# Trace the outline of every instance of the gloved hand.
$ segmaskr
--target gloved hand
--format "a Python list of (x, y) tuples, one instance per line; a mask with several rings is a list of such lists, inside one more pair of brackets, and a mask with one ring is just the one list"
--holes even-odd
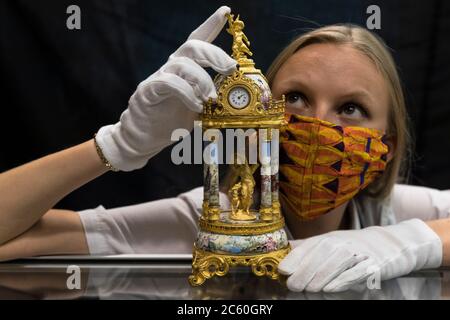
[(386, 280), (410, 273), (415, 270), (440, 267), (442, 259), (442, 242), (436, 233), (422, 221), (418, 219), (412, 219), (390, 226), (382, 227), (376, 226), (358, 230), (335, 231), (303, 240), (297, 240), (290, 242), (294, 248), (281, 262), (278, 267), (280, 273), (288, 276), (287, 283), (288, 288), (293, 291), (334, 292), (343, 291), (365, 280), (379, 271), (380, 280)]
[(137, 89), (130, 98), (128, 107), (122, 114), (118, 123), (101, 127), (96, 135), (97, 143), (102, 150), (103, 154), (114, 168), (124, 171), (129, 171), (143, 167), (150, 158), (172, 143), (171, 136), (173, 130), (179, 128), (192, 129), (196, 118), (202, 110), (202, 103), (210, 98), (216, 99), (217, 95), (212, 79), (202, 67), (211, 67), (216, 71), (223, 74), (231, 74), (236, 68), (237, 62), (221, 49), (211, 44), (223, 27), (227, 20), (225, 14), (230, 12), (230, 7), (222, 6), (201, 25), (190, 34), (187, 41), (170, 56), (167, 62), (155, 73), (138, 85)]

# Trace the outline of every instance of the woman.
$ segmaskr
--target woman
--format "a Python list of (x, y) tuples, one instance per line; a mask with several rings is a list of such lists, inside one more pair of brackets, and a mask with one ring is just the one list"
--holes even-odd
[[(407, 137), (405, 126), (406, 117), (399, 81), (392, 59), (380, 41), (362, 28), (332, 26), (311, 32), (297, 39), (281, 53), (269, 71), (273, 95), (278, 98), (286, 94), (288, 113), (329, 121), (343, 127), (349, 126), (376, 129), (388, 134), (384, 141), (389, 148), (386, 169), (381, 177), (370, 184), (364, 193), (373, 193), (375, 198), (364, 197), (363, 193), (310, 221), (304, 221), (286, 193), (283, 208), (292, 240), (308, 238), (291, 242), (295, 249), (280, 263), (279, 270), (288, 276), (287, 286), (294, 291), (340, 291), (377, 273), (381, 279), (389, 279), (418, 269), (450, 266), (450, 218), (450, 194), (431, 189), (394, 185), (406, 147)], [(71, 148), (48, 156), (0, 174), (0, 261), (29, 256), (61, 254), (190, 253), (196, 233), (196, 223), (201, 207), (202, 189), (195, 189), (177, 197), (131, 206), (107, 210), (101, 206), (79, 212), (51, 208), (67, 194), (109, 170), (131, 171), (143, 167), (151, 157), (170, 144), (171, 132), (177, 128), (192, 128), (205, 100), (216, 97), (214, 84), (203, 67), (211, 67), (221, 74), (231, 74), (236, 68), (236, 62), (221, 49), (211, 44), (225, 24), (229, 7), (222, 7), (189, 36), (188, 41), (169, 57), (168, 62), (137, 87), (118, 123), (100, 128), (95, 138)], [(221, 203), (227, 203), (226, 196), (222, 194)], [(365, 228), (376, 224), (389, 226)], [(168, 237), (169, 232), (177, 236)]]

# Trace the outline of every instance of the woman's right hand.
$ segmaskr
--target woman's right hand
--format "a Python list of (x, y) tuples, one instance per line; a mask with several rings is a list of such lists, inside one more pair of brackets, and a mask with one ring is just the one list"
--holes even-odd
[(220, 32), (227, 20), (226, 14), (230, 12), (230, 7), (222, 6), (200, 26), (190, 34), (186, 42), (171, 55), (166, 63), (155, 73), (139, 84), (136, 90), (130, 99), (128, 107), (122, 114), (118, 123), (101, 127), (96, 136), (97, 142), (107, 160), (118, 170), (129, 171), (143, 167), (151, 157), (172, 143), (171, 138), (172, 131), (178, 128), (192, 129), (196, 119), (203, 108), (203, 103), (210, 98), (216, 99), (217, 95), (213, 81), (203, 67), (210, 67), (219, 73), (228, 75), (235, 71), (237, 62), (219, 47), (211, 44)]

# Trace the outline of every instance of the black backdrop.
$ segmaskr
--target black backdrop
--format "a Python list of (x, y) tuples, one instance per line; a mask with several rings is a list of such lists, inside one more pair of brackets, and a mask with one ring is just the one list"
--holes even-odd
[[(333, 1), (329, 0), (313, 1), (306, 0), (208, 1), (70, 0), (10, 0), (0, 0), (0, 75), (1, 79), (0, 172), (87, 140), (103, 125), (116, 122), (138, 83), (157, 70), (195, 28), (221, 5), (227, 4), (246, 21), (246, 32), (252, 42), (254, 57), (259, 68), (266, 70), (277, 53), (296, 35), (306, 28), (340, 22), (349, 22), (365, 25), (367, 5), (376, 4), (381, 8), (381, 30), (377, 31), (393, 50), (406, 90), (407, 100), (416, 139), (416, 152), (411, 183), (444, 189), (450, 187), (450, 107), (447, 99), (450, 92), (450, 2), (443, 0), (413, 1)], [(57, 207), (78, 210), (92, 207), (102, 204), (107, 207), (126, 205), (172, 196), (201, 184), (201, 166), (171, 165), (169, 148), (150, 161), (144, 169), (128, 173), (108, 173), (71, 194), (61, 201)], [(66, 7), (76, 3), (81, 9), (81, 30), (71, 31), (66, 28)], [(229, 52), (230, 41), (224, 31), (215, 42)]]

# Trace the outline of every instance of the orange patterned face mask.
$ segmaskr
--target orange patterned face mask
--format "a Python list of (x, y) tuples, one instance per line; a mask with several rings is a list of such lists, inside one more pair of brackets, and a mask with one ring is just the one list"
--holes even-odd
[(280, 190), (300, 218), (307, 220), (313, 219), (330, 211), (348, 201), (378, 177), (385, 170), (388, 147), (383, 141), (385, 136), (378, 130), (360, 127), (342, 127), (326, 121), (303, 116), (287, 114), (288, 125), (280, 131), (280, 144), (281, 148), (280, 169), (281, 174), (280, 183)]

